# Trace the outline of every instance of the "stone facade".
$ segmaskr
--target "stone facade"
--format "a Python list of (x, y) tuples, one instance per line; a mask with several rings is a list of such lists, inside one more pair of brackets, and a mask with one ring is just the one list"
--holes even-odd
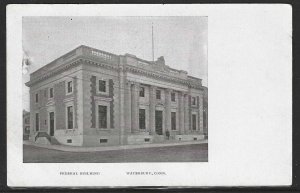
[(207, 132), (203, 126), (203, 118), (205, 89), (202, 85), (201, 79), (189, 76), (185, 71), (173, 69), (166, 65), (163, 56), (154, 62), (143, 60), (129, 54), (121, 55), (116, 55), (85, 46), (80, 46), (75, 49), (34, 72), (30, 76), (30, 80), (26, 85), (30, 87), (30, 140), (34, 142), (54, 143), (77, 146), (99, 146), (146, 143), (153, 143), (166, 140), (166, 130), (170, 133), (170, 140), (201, 140)]

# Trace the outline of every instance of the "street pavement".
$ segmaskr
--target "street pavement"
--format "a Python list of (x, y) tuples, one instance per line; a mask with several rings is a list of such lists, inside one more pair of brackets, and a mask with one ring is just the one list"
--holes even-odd
[(136, 149), (126, 149), (106, 151), (92, 152), (67, 152), (50, 149), (43, 148), (30, 145), (23, 145), (23, 162), (26, 163), (116, 163), (139, 162), (208, 162), (208, 146), (206, 142), (202, 144), (193, 144), (176, 146), (160, 147), (155, 147)]

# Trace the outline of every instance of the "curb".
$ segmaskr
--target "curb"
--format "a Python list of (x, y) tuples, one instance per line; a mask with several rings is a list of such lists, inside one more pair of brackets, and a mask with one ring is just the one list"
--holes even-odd
[(180, 146), (185, 145), (204, 144), (208, 144), (207, 140), (202, 140), (200, 141), (183, 142), (177, 143), (155, 144), (146, 144), (130, 145), (116, 146), (96, 147), (78, 147), (74, 146), (56, 145), (46, 145), (38, 144), (31, 142), (27, 141), (23, 141), (23, 145), (33, 146), (36, 147), (48, 149), (61, 151), (68, 152), (96, 152), (111, 151), (120, 150), (139, 149), (146, 148), (165, 147)]

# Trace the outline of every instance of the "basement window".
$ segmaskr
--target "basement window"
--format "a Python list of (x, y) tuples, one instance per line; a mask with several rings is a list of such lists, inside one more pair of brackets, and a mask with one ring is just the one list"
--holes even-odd
[(150, 138), (145, 138), (144, 141), (146, 142), (150, 142)]
[(72, 143), (72, 139), (67, 139), (67, 143)]
[(108, 141), (108, 139), (100, 139), (100, 143), (107, 143)]
[(197, 140), (197, 138), (194, 138), (194, 140)]

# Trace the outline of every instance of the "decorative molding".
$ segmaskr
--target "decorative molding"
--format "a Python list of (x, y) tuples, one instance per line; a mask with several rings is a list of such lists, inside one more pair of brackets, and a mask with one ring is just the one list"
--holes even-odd
[(66, 64), (58, 67), (35, 78), (26, 83), (26, 86), (30, 86), (29, 87), (41, 81), (63, 72), (69, 69), (69, 68), (77, 66), (82, 60), (83, 59), (76, 59), (76, 60)]
[(142, 106), (149, 106), (151, 104), (148, 102), (139, 102), (139, 105)]
[(104, 97), (94, 96), (94, 100), (99, 101), (105, 101), (109, 102), (112, 101), (112, 98)]
[(146, 71), (142, 69), (131, 66), (126, 66), (126, 70), (136, 74), (142, 74), (146, 76), (151, 77), (157, 78), (162, 80), (166, 80), (173, 83), (174, 82), (189, 86), (189, 87), (196, 88), (201, 88), (202, 86), (200, 81), (200, 84), (196, 84), (188, 80), (184, 80), (179, 78), (172, 77), (166, 74), (159, 74), (156, 72)]
[(67, 98), (63, 100), (64, 103), (71, 102), (69, 101), (74, 101), (74, 97), (69, 97), (71, 98)]
[(50, 99), (46, 104), (47, 107), (52, 106), (56, 105), (55, 104), (54, 100), (52, 99)]
[[(93, 61), (89, 59), (83, 58), (77, 58), (76, 60), (56, 68), (39, 76), (36, 78), (26, 83), (27, 86), (31, 86), (38, 82), (43, 80), (60, 73), (69, 69), (69, 68), (77, 66), (80, 63), (91, 65), (104, 68), (107, 69), (117, 71), (123, 70), (131, 72), (137, 74), (142, 74), (142, 75), (154, 78), (163, 80), (168, 81), (172, 83), (177, 83), (181, 84), (186, 85), (192, 88), (200, 89), (202, 88), (201, 79), (199, 79), (200, 81), (198, 84), (194, 81), (190, 80), (189, 76), (188, 79), (183, 79), (176, 77), (169, 76), (168, 74), (162, 74), (158, 72), (149, 71), (139, 68), (133, 66), (127, 65), (124, 69), (119, 67), (119, 65), (117, 65), (110, 63), (99, 62)], [(197, 80), (196, 78), (192, 80)]]

